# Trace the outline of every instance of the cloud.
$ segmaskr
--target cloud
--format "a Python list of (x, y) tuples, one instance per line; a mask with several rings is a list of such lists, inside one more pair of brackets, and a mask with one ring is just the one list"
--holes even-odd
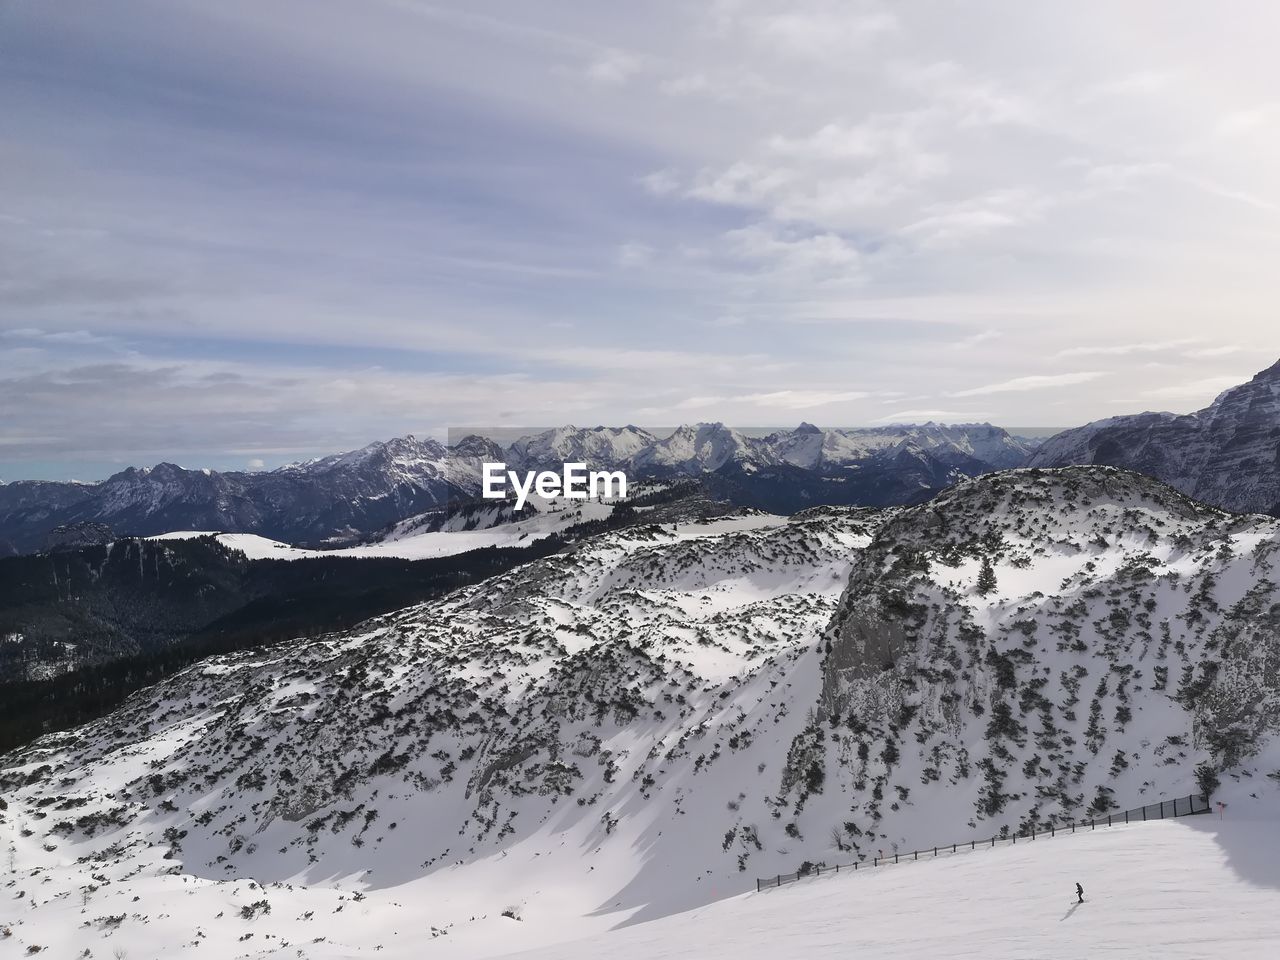
[(33, 328), (18, 328), (6, 331), (0, 331), (0, 338), (41, 342), (66, 345), (97, 345), (114, 342), (114, 338), (99, 335), (85, 329), (57, 331), (49, 331)]
[(1187, 382), (1175, 383), (1149, 389), (1142, 392), (1143, 397), (1165, 399), (1202, 399), (1206, 405), (1222, 392), (1239, 385), (1249, 379), (1248, 375), (1240, 374), (1210, 377)]
[(1245, 348), (1234, 344), (1229, 344), (1217, 346), (1197, 348), (1185, 351), (1185, 356), (1194, 359), (1206, 359), (1232, 355), (1240, 352)]
[(252, 471), (258, 471), (264, 469), (265, 465), (265, 461), (259, 457), (249, 458), (246, 465), (248, 469)]
[(586, 78), (596, 83), (608, 85), (621, 85), (636, 76), (643, 68), (642, 58), (621, 50), (609, 50), (591, 61), (585, 71)]
[(836, 7), (825, 9), (794, 9), (784, 13), (756, 14), (743, 18), (743, 25), (756, 41), (772, 51), (804, 59), (843, 56), (873, 39), (898, 28), (898, 21), (887, 11), (860, 13)]
[(978, 412), (929, 409), (910, 409), (898, 411), (892, 414), (876, 418), (873, 422), (880, 424), (907, 424), (927, 422), (954, 423), (979, 421), (985, 419), (989, 414)]
[(646, 265), (653, 259), (655, 252), (651, 246), (641, 243), (628, 242), (621, 245), (618, 249), (617, 260), (620, 265), (626, 267), (636, 267)]
[(1019, 377), (982, 386), (953, 392), (948, 395), (955, 397), (979, 396), (1004, 393), (1033, 391), (1081, 384), (1097, 379), (1105, 374), (1095, 371), (1050, 375), (1032, 375)]
[(783, 390), (766, 393), (745, 395), (736, 399), (763, 407), (790, 410), (801, 410), (868, 398), (871, 394), (864, 391)]
[(728, 252), (734, 257), (771, 267), (784, 272), (811, 275), (836, 275), (849, 279), (857, 277), (862, 261), (862, 255), (852, 244), (834, 233), (803, 234), (760, 225), (754, 225), (727, 232), (723, 237)]
[(1058, 351), (1054, 356), (1061, 358), (1084, 356), (1125, 356), (1134, 354), (1167, 352), (1197, 343), (1199, 338), (1183, 338), (1174, 340), (1155, 341), (1102, 345), (1077, 346)]

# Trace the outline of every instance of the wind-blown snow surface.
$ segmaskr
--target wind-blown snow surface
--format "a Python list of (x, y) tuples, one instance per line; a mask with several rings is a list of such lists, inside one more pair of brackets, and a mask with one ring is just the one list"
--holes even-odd
[[(15, 937), (68, 952), (111, 938), (134, 955), (175, 955), (181, 943), (204, 942), (200, 955), (419, 956), (434, 926), (442, 956), (486, 956), (684, 912), (752, 888), (757, 876), (996, 834), (1197, 792), (1196, 766), (1218, 769), (1227, 788), (1274, 799), (1280, 651), (1280, 600), (1274, 578), (1280, 523), (1213, 512), (1146, 478), (1104, 468), (1011, 472), (967, 482), (925, 506), (888, 512), (823, 508), (789, 519), (761, 515), (613, 531), (439, 601), (380, 618), (348, 633), (207, 662), (139, 695), (103, 721), (45, 739), (0, 761), (0, 843), (14, 846)], [(68, 922), (89, 885), (82, 929)]]

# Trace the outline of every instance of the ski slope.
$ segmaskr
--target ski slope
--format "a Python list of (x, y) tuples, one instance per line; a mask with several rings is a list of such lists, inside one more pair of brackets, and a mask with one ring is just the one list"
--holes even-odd
[[(1274, 958), (1280, 951), (1280, 822), (1241, 821), (1202, 816), (1108, 828), (878, 869), (825, 876), (713, 903), (700, 909), (577, 941), (511, 955), (529, 960), (701, 960), (716, 957), (746, 960), (878, 958), (1005, 960), (1150, 957), (1165, 960)], [(1075, 882), (1085, 886), (1085, 903), (1076, 904)]]

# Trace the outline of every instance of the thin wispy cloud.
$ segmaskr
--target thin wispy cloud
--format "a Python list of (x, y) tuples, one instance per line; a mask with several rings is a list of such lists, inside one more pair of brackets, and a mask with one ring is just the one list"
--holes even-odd
[(950, 396), (958, 397), (979, 396), (1006, 393), (1016, 393), (1041, 390), (1081, 384), (1095, 380), (1104, 375), (1101, 371), (1087, 371), (1061, 374), (1024, 376), (963, 390), (952, 392)]
[(1175, 383), (1143, 391), (1143, 397), (1164, 400), (1177, 400), (1192, 399), (1202, 401), (1201, 406), (1206, 406), (1219, 394), (1247, 380), (1249, 375), (1244, 373), (1234, 376), (1213, 377), (1189, 382)]
[(1172, 351), (1201, 342), (1200, 338), (1185, 338), (1175, 340), (1099, 345), (1090, 345), (1073, 347), (1058, 351), (1056, 357), (1063, 358), (1090, 356), (1112, 356), (1119, 357), (1137, 354), (1158, 353)]
[(909, 409), (898, 411), (892, 414), (876, 418), (871, 422), (879, 424), (907, 424), (929, 422), (959, 423), (980, 421), (989, 417), (989, 413), (980, 411), (969, 411), (950, 409)]

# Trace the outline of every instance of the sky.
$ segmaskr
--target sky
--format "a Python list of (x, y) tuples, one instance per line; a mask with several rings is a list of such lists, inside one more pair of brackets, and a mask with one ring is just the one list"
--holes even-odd
[(1274, 308), (1280, 288), (1280, 8), (1264, 2), (1233, 4), (1229, 18), (1200, 2), (1071, 3), (682, 2), (330, 0), (0, 0), (0, 478), (99, 478), (124, 465), (170, 460), (192, 467), (260, 468), (406, 433), (442, 436), (451, 424), (618, 424), (865, 425), (933, 420), (1063, 427), (1148, 408), (1190, 412), (1280, 358)]

